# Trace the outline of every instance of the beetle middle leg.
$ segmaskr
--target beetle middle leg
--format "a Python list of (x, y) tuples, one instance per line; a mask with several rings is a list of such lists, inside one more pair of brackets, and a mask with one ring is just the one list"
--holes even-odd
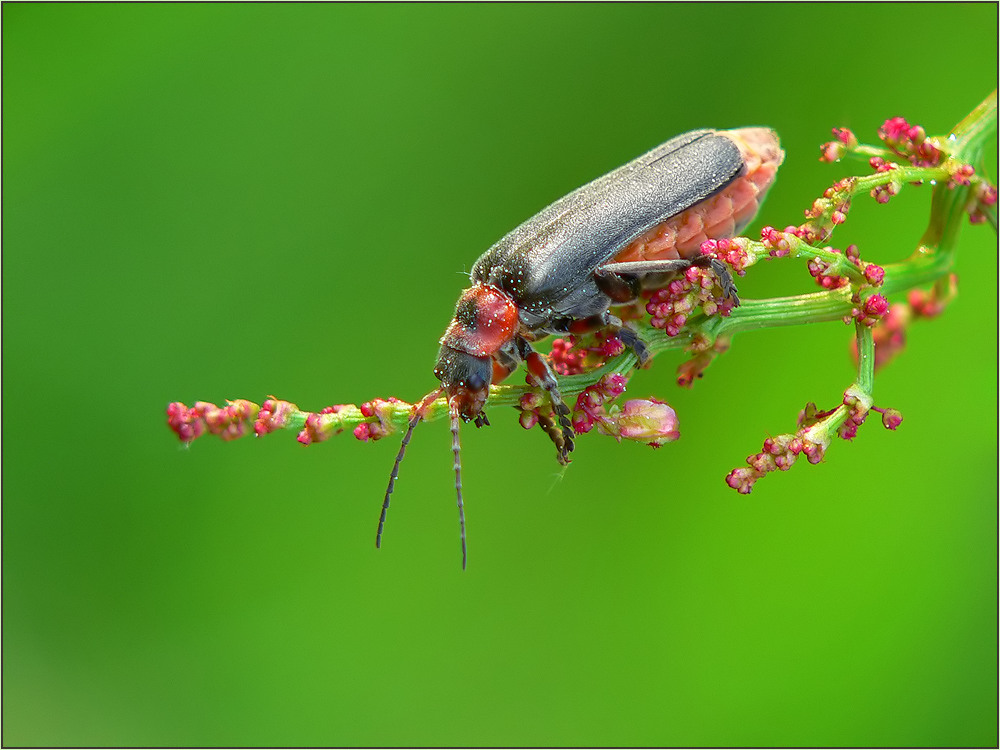
[[(555, 321), (552, 328), (557, 331), (575, 334), (582, 334), (605, 330), (610, 330), (627, 346), (632, 349), (639, 361), (640, 366), (644, 366), (649, 361), (650, 355), (646, 344), (635, 331), (625, 325), (622, 320), (613, 315), (608, 310), (600, 314), (581, 319), (566, 318)], [(628, 299), (635, 299), (636, 295)]]
[(648, 260), (605, 264), (594, 270), (594, 279), (599, 289), (617, 303), (625, 303), (635, 300), (642, 288), (656, 285), (642, 282), (651, 277), (674, 274), (695, 266), (710, 268), (716, 276), (723, 291), (724, 297), (731, 298), (739, 306), (739, 300), (731, 272), (727, 266), (717, 259), (706, 255), (700, 255), (691, 258)]

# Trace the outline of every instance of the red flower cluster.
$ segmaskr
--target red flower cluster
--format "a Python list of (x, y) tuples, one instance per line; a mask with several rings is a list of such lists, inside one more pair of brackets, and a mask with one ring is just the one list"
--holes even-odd
[(676, 383), (682, 387), (691, 387), (694, 380), (702, 378), (705, 371), (717, 355), (721, 354), (728, 350), (730, 346), (731, 338), (727, 336), (720, 336), (712, 342), (703, 336), (695, 336), (687, 350), (693, 353), (692, 358), (678, 365)]
[(197, 402), (190, 408), (180, 402), (174, 402), (168, 405), (167, 410), (168, 425), (184, 443), (189, 443), (206, 432), (227, 441), (236, 439), (245, 435), (256, 416), (260, 407), (255, 403), (242, 399), (228, 401), (224, 408), (208, 402)]
[(822, 144), (821, 151), (820, 161), (830, 163), (838, 161), (849, 151), (857, 147), (858, 141), (853, 132), (847, 129), (834, 127), (832, 132), (836, 140)]
[[(870, 191), (871, 197), (875, 199), (877, 203), (885, 205), (894, 196), (898, 194), (901, 188), (899, 183), (893, 179), (893, 181), (877, 186)], [(878, 173), (890, 172), (899, 168), (895, 162), (888, 162), (879, 157), (872, 157), (869, 161), (870, 166)]]
[(784, 230), (811, 244), (822, 242), (829, 238), (836, 226), (845, 222), (851, 206), (851, 199), (857, 178), (846, 178), (835, 183), (824, 191), (822, 197), (815, 200), (810, 208), (805, 210), (804, 214), (808, 221), (797, 227), (789, 227)]
[(361, 413), (368, 418), (375, 417), (377, 421), (371, 422), (363, 422), (355, 427), (353, 433), (356, 438), (364, 442), (375, 441), (395, 432), (396, 428), (391, 419), (397, 404), (405, 403), (394, 397), (390, 397), (386, 400), (377, 399), (361, 404), (360, 409)]
[(862, 302), (858, 295), (854, 295), (855, 306), (852, 310), (851, 318), (856, 321), (868, 327), (873, 327), (883, 319), (885, 318), (889, 311), (889, 305), (887, 300), (882, 294), (875, 294), (868, 297)]
[(672, 281), (665, 287), (653, 292), (644, 308), (651, 317), (650, 323), (653, 327), (664, 330), (669, 337), (678, 335), (692, 313), (700, 306), (708, 317), (717, 314), (728, 316), (735, 305), (734, 298), (724, 296), (719, 281), (711, 269), (692, 266), (686, 270), (682, 276)]
[(896, 117), (885, 121), (878, 133), (879, 137), (891, 151), (908, 160), (915, 166), (924, 167), (931, 167), (938, 166), (943, 160), (942, 150), (932, 140), (927, 140), (925, 131), (920, 125), (911, 126), (903, 117)]
[(845, 392), (841, 407), (820, 412), (814, 403), (809, 403), (798, 416), (798, 430), (792, 434), (782, 434), (764, 441), (761, 452), (747, 457), (748, 466), (734, 469), (726, 476), (726, 483), (741, 494), (749, 494), (757, 480), (775, 470), (787, 471), (800, 456), (805, 456), (809, 463), (815, 464), (821, 462), (834, 435), (832, 428), (836, 427), (835, 435), (850, 441), (856, 436), (858, 428), (863, 424), (870, 410), (881, 412), (883, 426), (894, 431), (902, 421), (902, 415), (896, 410), (873, 407), (868, 399), (852, 388)]
[(974, 224), (982, 223), (986, 221), (988, 208), (997, 205), (997, 187), (983, 181), (976, 189), (972, 198), (966, 209), (969, 213), (970, 222)]
[(616, 373), (605, 377), (579, 394), (576, 401), (572, 415), (572, 422), (574, 430), (579, 434), (590, 432), (596, 424), (608, 419), (608, 414), (605, 408), (605, 403), (613, 400), (622, 394), (625, 390), (627, 379), (622, 375)]
[(745, 269), (751, 262), (751, 258), (747, 250), (747, 244), (745, 238), (728, 238), (717, 240), (708, 240), (700, 245), (699, 251), (703, 255), (713, 257), (729, 265), (733, 272), (740, 276), (745, 276)]
[(254, 424), (254, 431), (256, 436), (260, 437), (274, 431), (285, 427), (293, 413), (299, 412), (298, 407), (293, 403), (277, 399), (272, 396), (265, 401)]
[(346, 405), (334, 405), (323, 408), (319, 413), (308, 412), (304, 426), (297, 436), (297, 441), (304, 445), (309, 445), (315, 442), (322, 442), (343, 431), (343, 427), (340, 424), (340, 418), (334, 416), (344, 409)]
[(800, 455), (805, 455), (810, 463), (820, 463), (825, 452), (826, 445), (807, 440), (797, 433), (793, 434), (785, 434), (765, 440), (761, 452), (747, 457), (748, 467), (735, 468), (725, 478), (726, 483), (741, 494), (750, 494), (755, 482), (770, 472), (777, 470), (786, 471), (793, 465)]
[[(789, 255), (798, 239), (802, 239), (800, 227), (787, 227), (783, 233), (769, 226), (765, 226), (761, 231), (761, 240), (772, 257), (783, 257)], [(814, 257), (807, 262), (807, 269), (823, 289), (836, 289), (844, 287), (850, 283), (847, 277), (839, 273), (833, 272), (834, 262)], [(880, 286), (884, 282), (885, 270), (880, 266), (862, 261), (856, 245), (849, 245), (843, 253), (847, 260), (856, 267), (864, 276), (866, 281), (874, 287)], [(836, 254), (842, 253), (839, 249), (829, 246), (823, 249)]]
[[(555, 371), (562, 376), (579, 374), (599, 367), (606, 361), (622, 353), (626, 347), (617, 337), (602, 331), (582, 338), (572, 335), (566, 339), (560, 338), (553, 340), (549, 358)], [(593, 344), (586, 347), (585, 343)]]
[(947, 283), (940, 291), (937, 286), (928, 291), (910, 290), (907, 301), (915, 318), (933, 318), (941, 314), (949, 303), (954, 300), (958, 292), (958, 276), (953, 273), (948, 276)]

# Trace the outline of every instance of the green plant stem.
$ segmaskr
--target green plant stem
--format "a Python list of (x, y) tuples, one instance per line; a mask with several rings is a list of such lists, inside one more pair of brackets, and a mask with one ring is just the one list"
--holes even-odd
[(855, 325), (858, 350), (858, 371), (856, 386), (869, 397), (873, 394), (875, 351), (873, 332), (871, 328), (857, 321)]
[[(667, 350), (688, 348), (696, 338), (701, 343), (751, 330), (850, 319), (855, 303), (851, 296), (875, 292), (845, 255), (796, 240), (790, 242), (790, 257), (817, 259), (829, 264), (831, 273), (849, 278), (852, 284), (836, 290), (758, 300), (747, 299), (727, 317), (692, 316), (686, 329), (673, 338), (647, 325), (640, 325), (640, 333), (654, 355)], [(884, 266), (885, 276), (879, 292), (888, 296), (942, 280), (953, 268), (958, 233), (974, 186), (947, 187), (952, 174), (947, 165), (930, 168), (902, 164), (894, 170), (853, 178), (843, 188), (850, 197), (869, 193), (873, 188), (890, 183), (935, 182), (929, 225), (918, 246), (906, 261)], [(953, 162), (981, 164), (983, 148), (996, 133), (997, 97), (995, 90), (954, 128), (946, 146)], [(572, 398), (610, 373), (629, 373), (638, 363), (632, 351), (627, 351), (589, 373), (558, 378), (561, 395)], [(859, 358), (857, 388), (870, 400), (874, 370), (874, 346), (871, 328), (856, 323)], [(517, 406), (522, 395), (539, 390), (525, 385), (491, 385), (487, 406)], [(370, 422), (357, 407), (349, 406), (338, 412), (337, 428), (350, 429), (363, 422)], [(384, 417), (400, 428), (412, 417), (411, 405), (402, 403), (388, 410)], [(424, 421), (433, 421), (448, 414), (447, 400), (440, 398), (425, 408)], [(849, 410), (842, 406), (816, 430), (836, 430), (845, 420)], [(304, 427), (308, 412), (292, 411), (285, 427), (297, 432)], [(893, 156), (884, 149), (859, 145), (851, 155)], [(758, 242), (748, 243), (755, 260), (769, 259), (770, 249)], [(993, 207), (990, 221), (996, 227), (996, 211)]]
[(953, 156), (957, 159), (971, 163), (976, 162), (975, 155), (981, 151), (986, 143), (994, 137), (997, 129), (997, 91), (994, 90), (952, 130), (951, 137), (955, 138), (955, 145), (952, 151)]

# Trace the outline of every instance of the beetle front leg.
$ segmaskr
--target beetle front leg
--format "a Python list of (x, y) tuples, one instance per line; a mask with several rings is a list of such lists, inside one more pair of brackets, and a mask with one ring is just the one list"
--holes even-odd
[(565, 436), (560, 426), (548, 415), (542, 410), (538, 410), (537, 415), (539, 425), (550, 438), (557, 449), (557, 461), (562, 465), (569, 465), (568, 452), (573, 449), (571, 444), (567, 449)]
[(525, 361), (528, 372), (538, 385), (548, 393), (561, 430), (561, 442), (557, 437), (556, 431), (550, 428), (545, 429), (556, 444), (559, 462), (563, 464), (569, 463), (568, 454), (575, 449), (575, 435), (570, 418), (570, 410), (560, 394), (556, 377), (546, 358), (534, 350), (526, 339), (518, 335), (516, 343), (519, 356)]

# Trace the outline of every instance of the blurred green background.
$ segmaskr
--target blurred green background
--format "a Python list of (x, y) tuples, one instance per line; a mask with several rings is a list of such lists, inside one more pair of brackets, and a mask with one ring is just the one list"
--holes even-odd
[[(684, 439), (657, 452), (593, 435), (581, 439), (574, 463), (561, 478), (547, 437), (496, 411), (491, 429), (462, 432), (471, 563), (461, 572), (448, 429), (442, 422), (421, 426), (409, 448), (381, 552), (373, 544), (377, 515), (399, 438), (364, 445), (347, 435), (305, 450), (290, 432), (228, 444), (204, 438), (185, 451), (164, 423), (167, 402), (280, 396), (308, 409), (393, 395), (412, 401), (432, 388), (436, 345), (474, 259), (501, 235), (560, 195), (688, 128), (769, 124), (781, 133), (788, 157), (761, 219), (779, 226), (800, 221), (803, 208), (851, 167), (816, 162), (832, 125), (850, 126), (868, 143), (883, 120), (899, 114), (943, 134), (996, 86), (996, 5), (3, 5), (3, 743), (9, 745), (995, 745), (997, 741), (996, 237), (987, 227), (963, 227), (958, 265), (962, 294), (941, 319), (912, 327), (907, 351), (876, 379), (876, 403), (901, 409), (906, 422), (893, 434), (872, 419), (853, 443), (834, 443), (825, 463), (767, 477), (745, 498), (722, 482), (768, 435), (789, 431), (806, 401), (832, 406), (853, 377), (849, 328), (837, 323), (743, 334), (690, 392), (673, 385), (680, 354), (665, 354), (631, 382), (629, 395), (666, 397), (679, 412)], [(906, 257), (924, 230), (931, 191), (910, 188), (884, 208), (860, 199), (836, 240), (881, 263)], [(749, 298), (815, 290), (802, 262), (755, 266), (739, 288)]]

